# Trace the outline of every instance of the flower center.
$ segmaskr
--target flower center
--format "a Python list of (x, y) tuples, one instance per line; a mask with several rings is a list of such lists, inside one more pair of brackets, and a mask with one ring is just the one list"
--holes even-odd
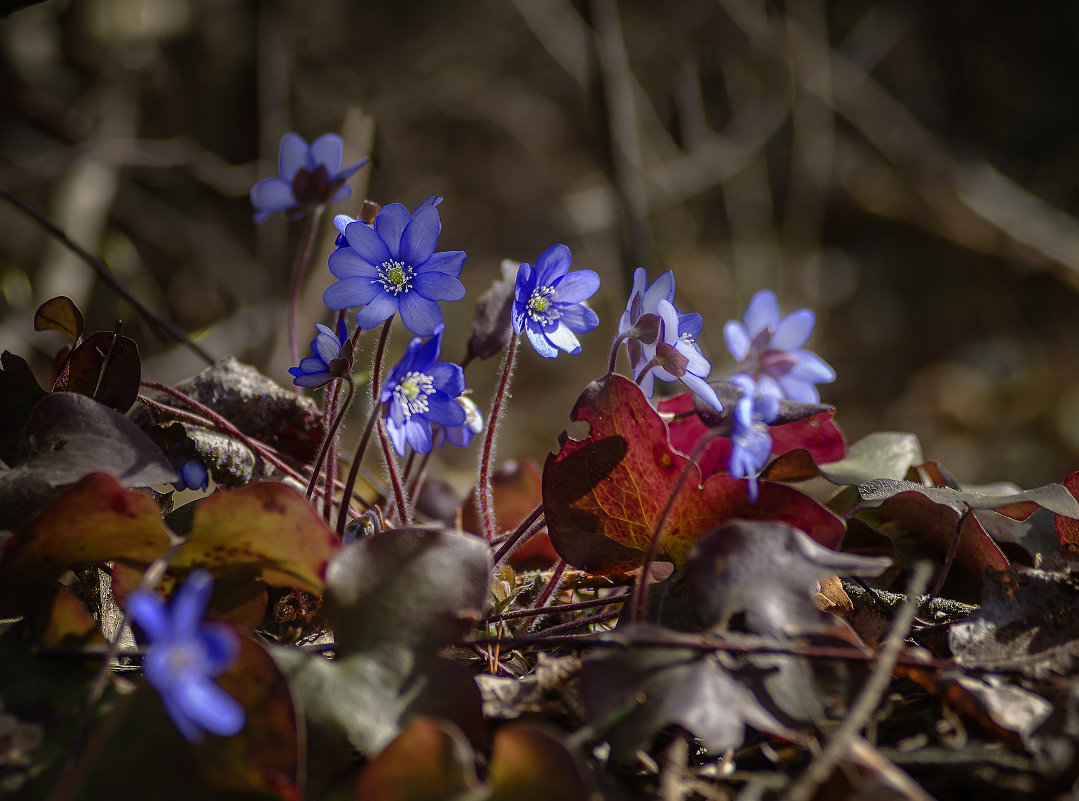
[(405, 377), (394, 389), (394, 394), (401, 406), (406, 422), (410, 419), (413, 414), (423, 414), (429, 411), (429, 405), (427, 397), (435, 391), (432, 376), (415, 371), (410, 371)]
[(411, 266), (395, 260), (389, 260), (380, 266), (377, 280), (387, 292), (397, 295), (411, 291), (414, 272)]
[(548, 286), (538, 288), (533, 291), (526, 305), (527, 312), (530, 319), (538, 323), (546, 324), (558, 319), (561, 315), (558, 309), (551, 306), (556, 296), (555, 288)]

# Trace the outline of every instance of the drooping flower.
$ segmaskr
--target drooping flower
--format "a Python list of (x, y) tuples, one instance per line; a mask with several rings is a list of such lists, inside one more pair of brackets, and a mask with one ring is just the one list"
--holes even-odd
[(673, 381), (680, 380), (696, 394), (717, 410), (722, 410), (721, 401), (706, 380), (712, 367), (695, 342), (702, 328), (701, 314), (678, 312), (672, 302), (675, 292), (675, 280), (672, 271), (665, 272), (649, 288), (645, 269), (639, 267), (635, 272), (630, 301), (620, 321), (619, 336), (627, 336), (627, 348), (632, 371), (644, 394), (650, 398), (654, 393), (654, 380)]
[(192, 457), (185, 460), (179, 468), (180, 480), (172, 484), (177, 491), (188, 490), (205, 490), (208, 485), (209, 478), (207, 469), (202, 460), (196, 457)]
[(261, 223), (276, 211), (283, 211), (288, 219), (299, 219), (309, 208), (349, 198), (352, 190), (344, 182), (370, 160), (365, 158), (342, 170), (343, 144), (341, 137), (335, 134), (324, 134), (309, 145), (301, 136), (290, 132), (282, 138), (279, 156), (279, 169), (281, 177), (261, 180), (250, 191), (251, 202), (256, 209), (255, 222)]
[(294, 385), (302, 387), (321, 387), (335, 379), (345, 377), (351, 372), (352, 362), (352, 346), (349, 338), (345, 319), (340, 319), (336, 335), (327, 325), (315, 324), (318, 333), (311, 343), (312, 355), (302, 359), (297, 367), (289, 368), (289, 372), (294, 376)]
[(329, 269), (339, 280), (327, 289), (323, 299), (328, 307), (336, 310), (363, 307), (356, 315), (357, 325), (364, 330), (372, 328), (400, 311), (402, 323), (418, 336), (431, 336), (444, 319), (438, 301), (460, 300), (466, 292), (458, 278), (466, 257), (463, 251), (434, 252), (441, 227), (437, 206), (441, 198), (430, 198), (410, 213), (399, 202), (382, 207), (370, 225), (360, 220), (334, 218), (347, 244), (339, 247), (329, 257)]
[(757, 384), (759, 394), (809, 403), (819, 403), (819, 394), (815, 385), (835, 380), (835, 371), (818, 356), (810, 351), (802, 349), (812, 332), (816, 316), (808, 309), (801, 309), (781, 319), (777, 299), (770, 290), (761, 290), (751, 299), (741, 322), (729, 321), (725, 327), (724, 334), (726, 345), (739, 364), (739, 370), (752, 378)]
[(440, 427), (435, 431), (436, 444), (441, 445), (443, 439), (458, 447), (466, 447), (476, 435), (483, 430), (483, 418), (477, 407), (467, 394), (463, 394), (453, 399), (465, 411), (465, 421), (458, 426)]
[(466, 411), (456, 400), (464, 391), (464, 370), (456, 363), (439, 361), (444, 326), (438, 325), (432, 338), (425, 341), (418, 337), (410, 341), (405, 354), (389, 376), (380, 395), (380, 403), (388, 403), (386, 426), (397, 453), (404, 456), (406, 445), (418, 453), (429, 453), (433, 446), (432, 423), (450, 429), (466, 424)]
[(568, 271), (571, 260), (570, 249), (558, 243), (544, 251), (537, 260), (535, 268), (523, 262), (517, 273), (514, 291), (513, 324), (515, 333), (520, 334), (523, 330), (538, 353), (547, 358), (556, 358), (559, 348), (570, 354), (579, 354), (581, 347), (576, 335), (590, 331), (598, 325), (598, 317), (584, 302), (599, 289), (600, 277), (592, 270)]
[(143, 660), (143, 671), (148, 681), (159, 693), (171, 718), (185, 738), (193, 742), (200, 739), (204, 730), (223, 737), (237, 734), (245, 723), (245, 713), (242, 707), (213, 681), (237, 656), (238, 643), (232, 631), (223, 625), (202, 622), (212, 589), (212, 578), (206, 570), (196, 570), (189, 576), (168, 606), (154, 593), (138, 591), (129, 598), (128, 609), (131, 617), (149, 639), (149, 648)]
[(739, 374), (730, 381), (742, 391), (732, 410), (731, 419), (729, 472), (732, 476), (748, 479), (750, 500), (755, 501), (758, 495), (757, 476), (767, 463), (773, 443), (768, 424), (776, 420), (780, 410), (780, 400), (774, 396), (758, 394), (757, 384), (745, 374)]

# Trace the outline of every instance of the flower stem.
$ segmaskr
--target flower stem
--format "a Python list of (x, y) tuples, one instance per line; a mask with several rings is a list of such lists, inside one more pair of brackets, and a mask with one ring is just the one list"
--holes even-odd
[[(385, 428), (384, 418), (379, 417), (377, 425), (380, 441), (394, 495), (397, 515), (401, 525), (406, 527), (411, 524), (410, 506), (407, 501), (404, 488), (397, 465), (392, 446)], [(388, 519), (389, 515), (383, 516)]]
[(506, 397), (515, 361), (519, 335), (515, 332), (510, 340), (507, 353), (503, 361), (501, 377), (490, 411), (483, 449), (481, 454), (479, 478), (477, 489), (480, 517), (484, 534), (490, 543), (496, 534), (493, 510), (493, 497), (490, 479), (491, 464), (493, 457), (495, 431), (500, 418), (504, 401)]
[(517, 529), (502, 542), (492, 558), (493, 565), (497, 568), (503, 560), (529, 537), (535, 535), (546, 521), (541, 520), (543, 513), (543, 507), (542, 502), (518, 525)]
[(418, 495), (422, 488), (427, 466), (431, 458), (432, 452), (428, 452), (420, 457), (418, 466), (414, 464), (410, 455), (410, 464), (406, 466), (405, 476), (406, 482), (406, 492), (409, 498), (418, 498)]
[[(344, 378), (348, 385), (348, 392), (328, 431), (316, 461), (306, 493), (306, 498), (310, 500), (321, 471), (323, 464), (330, 449), (338, 428), (353, 398), (355, 386), (350, 374)], [(336, 381), (331, 390), (335, 395)], [(328, 479), (327, 489), (330, 485)], [(328, 405), (335, 405), (329, 402)]]
[(622, 343), (631, 338), (634, 332), (631, 330), (617, 336), (611, 347), (608, 370), (608, 374), (613, 373), (615, 369), (619, 350)]
[(299, 364), (300, 352), (298, 341), (298, 317), (302, 280), (313, 249), (312, 247), (323, 212), (325, 206), (319, 205), (313, 209), (307, 219), (293, 266), (290, 282), (289, 301), (289, 342), (292, 364)]
[[(553, 570), (551, 577), (540, 596), (532, 606), (532, 610), (539, 610), (547, 607), (548, 603), (562, 583), (564, 573), (569, 564), (561, 558)], [(534, 616), (531, 621), (525, 621), (518, 632), (518, 637), (522, 634), (533, 630), (540, 618)]]
[(374, 356), (374, 363), (371, 379), (371, 411), (363, 434), (353, 459), (345, 484), (345, 488), (336, 523), (336, 532), (339, 539), (343, 539), (345, 525), (347, 521), (348, 511), (362, 459), (380, 411), (379, 401), (382, 365), (393, 319), (391, 316), (383, 326)]

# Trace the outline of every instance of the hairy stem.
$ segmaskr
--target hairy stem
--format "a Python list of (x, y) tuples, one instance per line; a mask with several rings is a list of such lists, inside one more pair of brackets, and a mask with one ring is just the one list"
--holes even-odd
[[(321, 470), (339, 426), (347, 411), (353, 397), (355, 388), (353, 380), (350, 374), (344, 378), (348, 385), (348, 391), (345, 399), (334, 418), (318, 455), (305, 496), (310, 499), (320, 476)], [(330, 482), (327, 478), (326, 487), (330, 487)], [(328, 402), (328, 406), (336, 405)]]
[[(403, 527), (411, 524), (411, 518), (410, 507), (407, 500), (394, 453), (392, 444), (386, 431), (384, 418), (379, 417), (377, 425), (380, 442), (386, 463), (395, 502), (397, 517)], [(388, 514), (384, 517), (389, 518)]]
[(516, 530), (505, 539), (494, 554), (492, 558), (493, 563), (496, 568), (521, 544), (536, 533), (546, 522), (540, 518), (544, 515), (542, 502), (526, 516), (518, 526)]
[(479, 512), (484, 534), (489, 542), (495, 537), (495, 521), (493, 511), (493, 498), (490, 480), (490, 474), (494, 448), (495, 433), (502, 411), (503, 404), (507, 394), (516, 356), (519, 335), (515, 333), (510, 340), (508, 350), (503, 362), (501, 376), (488, 419), (483, 449), (481, 454), (479, 476), (477, 489)]

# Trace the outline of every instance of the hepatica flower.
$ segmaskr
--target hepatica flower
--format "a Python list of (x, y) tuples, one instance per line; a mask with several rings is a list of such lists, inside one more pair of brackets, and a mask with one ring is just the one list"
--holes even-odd
[(465, 411), (465, 421), (458, 426), (440, 427), (436, 433), (436, 438), (448, 440), (452, 444), (458, 447), (466, 447), (475, 436), (483, 430), (483, 418), (475, 404), (465, 393), (453, 399)]
[(282, 138), (279, 156), (279, 169), (281, 177), (265, 179), (255, 184), (250, 193), (252, 204), (256, 208), (255, 223), (261, 223), (276, 211), (283, 211), (288, 219), (299, 219), (309, 208), (349, 198), (351, 190), (344, 182), (368, 162), (367, 157), (342, 170), (343, 144), (341, 137), (335, 134), (324, 134), (310, 145), (296, 133), (288, 133)]
[(320, 387), (337, 378), (341, 378), (351, 373), (352, 359), (352, 349), (345, 321), (340, 319), (336, 333), (326, 325), (316, 324), (318, 333), (311, 343), (312, 355), (302, 359), (297, 367), (289, 368), (289, 372), (294, 376), (294, 385), (302, 387)]
[(749, 480), (749, 498), (755, 502), (758, 495), (757, 476), (767, 463), (773, 444), (768, 425), (778, 417), (781, 403), (776, 396), (758, 394), (757, 384), (745, 374), (739, 374), (730, 381), (741, 389), (741, 393), (731, 412), (731, 449), (729, 463), (729, 471), (732, 476)]
[(381, 393), (380, 402), (387, 403), (387, 429), (395, 448), (400, 455), (404, 455), (406, 445), (418, 453), (429, 453), (433, 448), (432, 424), (443, 426), (448, 430), (464, 425), (467, 419), (466, 411), (457, 401), (464, 391), (464, 370), (453, 362), (438, 362), (444, 327), (439, 325), (431, 338), (425, 341), (418, 337), (410, 342), (404, 356), (391, 373)]
[(758, 393), (808, 403), (819, 403), (819, 394), (815, 385), (834, 381), (835, 371), (816, 354), (803, 349), (815, 325), (815, 315), (808, 309), (801, 309), (781, 319), (776, 296), (770, 291), (764, 290), (754, 295), (747, 307), (742, 322), (728, 321), (723, 334), (728, 348), (739, 364), (739, 369), (757, 382)]
[(566, 246), (559, 244), (549, 248), (540, 255), (534, 268), (526, 263), (522, 263), (517, 273), (512, 314), (515, 333), (525, 332), (536, 351), (545, 358), (556, 358), (559, 348), (571, 354), (579, 354), (581, 347), (576, 335), (590, 331), (598, 325), (598, 317), (584, 302), (599, 289), (600, 279), (593, 270), (568, 271), (572, 254)]
[(627, 348), (632, 371), (644, 394), (650, 398), (654, 393), (654, 380), (680, 381), (717, 410), (722, 410), (722, 405), (714, 390), (706, 381), (712, 367), (695, 342), (702, 328), (702, 316), (696, 313), (682, 314), (674, 307), (675, 281), (672, 271), (665, 272), (649, 288), (645, 270), (639, 267), (635, 272), (630, 301), (620, 321), (619, 334), (628, 337)]
[(338, 280), (324, 292), (324, 304), (335, 310), (363, 307), (356, 315), (357, 326), (369, 330), (399, 311), (405, 327), (420, 336), (432, 336), (444, 318), (438, 301), (460, 300), (466, 292), (458, 278), (466, 257), (463, 251), (434, 252), (441, 225), (436, 206), (441, 199), (431, 197), (410, 214), (404, 206), (394, 203), (381, 208), (371, 225), (361, 221), (335, 220), (347, 244), (338, 247), (329, 258), (329, 269)]
[(192, 457), (185, 460), (179, 468), (180, 480), (172, 484), (178, 492), (186, 489), (199, 491), (207, 489), (209, 478), (207, 468), (201, 459)]
[(153, 593), (138, 591), (131, 596), (128, 606), (130, 616), (149, 639), (149, 648), (143, 660), (143, 671), (148, 681), (159, 693), (171, 718), (187, 740), (196, 742), (205, 730), (219, 736), (233, 736), (241, 730), (245, 721), (245, 712), (238, 702), (226, 693), (213, 681), (234, 659), (239, 648), (233, 632), (223, 625), (202, 622), (212, 589), (212, 578), (208, 572), (198, 569), (188, 577), (168, 606)]

